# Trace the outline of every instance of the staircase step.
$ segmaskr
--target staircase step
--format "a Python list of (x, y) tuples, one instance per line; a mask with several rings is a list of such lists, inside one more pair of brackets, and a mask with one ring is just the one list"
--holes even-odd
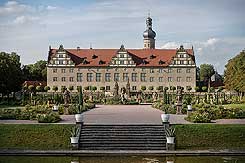
[(81, 130), (79, 142), (79, 149), (88, 150), (166, 150), (166, 136), (164, 128), (162, 125), (145, 125), (141, 124), (137, 125), (107, 125), (83, 125)]
[(166, 150), (166, 147), (83, 147), (81, 148), (80, 146), (81, 149), (86, 150)]

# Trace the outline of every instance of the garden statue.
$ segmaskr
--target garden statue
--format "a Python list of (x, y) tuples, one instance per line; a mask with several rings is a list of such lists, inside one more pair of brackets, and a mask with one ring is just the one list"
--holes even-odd
[(130, 98), (130, 88), (129, 77), (126, 85), (126, 93), (128, 98)]
[(70, 93), (66, 88), (63, 94), (64, 101), (64, 105), (67, 105), (70, 101)]
[(152, 95), (153, 101), (156, 102), (158, 98), (158, 96), (157, 92), (154, 92)]
[(182, 90), (183, 89), (179, 88), (177, 90), (177, 100), (176, 107), (177, 109), (176, 114), (181, 114), (182, 108)]
[(126, 92), (126, 88), (124, 86), (121, 90), (121, 95), (120, 93), (121, 99), (121, 101), (124, 102), (127, 98)]
[(67, 105), (70, 101), (70, 93), (66, 88), (63, 94), (64, 102), (64, 114), (68, 114), (68, 105)]
[(116, 96), (118, 96), (118, 92), (119, 88), (117, 81), (115, 83), (114, 91), (113, 95)]

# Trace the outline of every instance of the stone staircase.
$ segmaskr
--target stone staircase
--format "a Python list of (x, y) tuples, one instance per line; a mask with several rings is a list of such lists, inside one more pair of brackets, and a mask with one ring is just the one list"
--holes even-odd
[(82, 150), (166, 150), (166, 138), (164, 129), (164, 125), (137, 124), (133, 125), (133, 124), (114, 125), (90, 124), (84, 124), (81, 128), (79, 143), (79, 149)]

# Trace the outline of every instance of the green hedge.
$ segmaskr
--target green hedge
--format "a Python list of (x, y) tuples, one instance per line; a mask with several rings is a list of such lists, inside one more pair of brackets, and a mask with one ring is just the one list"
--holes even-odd
[(70, 133), (69, 131), (74, 125), (42, 124), (0, 124), (0, 149), (38, 149), (42, 150), (63, 149), (70, 149)]
[(177, 149), (245, 149), (245, 125), (229, 125), (207, 124), (189, 124), (187, 125), (175, 125), (176, 131), (176, 145)]

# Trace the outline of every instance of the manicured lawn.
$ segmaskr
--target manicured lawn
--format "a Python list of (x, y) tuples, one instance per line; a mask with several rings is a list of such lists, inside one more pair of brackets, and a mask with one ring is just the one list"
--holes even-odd
[(17, 149), (41, 149), (45, 150), (58, 149), (69, 149), (70, 147), (70, 135), (69, 131), (73, 125), (68, 125), (48, 124), (0, 124), (0, 148)]
[(228, 107), (235, 108), (240, 108), (244, 110), (245, 110), (245, 103), (241, 104), (227, 104), (222, 106), (226, 107), (230, 108)]
[(176, 145), (177, 149), (245, 149), (245, 125), (228, 125), (206, 124), (192, 124), (190, 125), (175, 125), (176, 129), (176, 136), (177, 140)]
[[(69, 131), (73, 125), (47, 124), (0, 124), (0, 149), (41, 149), (45, 150), (58, 149), (70, 149), (70, 141), (69, 139), (70, 135)], [(195, 149), (245, 149), (245, 125), (228, 125), (206, 124), (190, 124), (186, 125), (175, 125), (176, 129), (176, 133), (177, 137), (176, 145), (177, 149), (184, 149), (188, 150)]]

